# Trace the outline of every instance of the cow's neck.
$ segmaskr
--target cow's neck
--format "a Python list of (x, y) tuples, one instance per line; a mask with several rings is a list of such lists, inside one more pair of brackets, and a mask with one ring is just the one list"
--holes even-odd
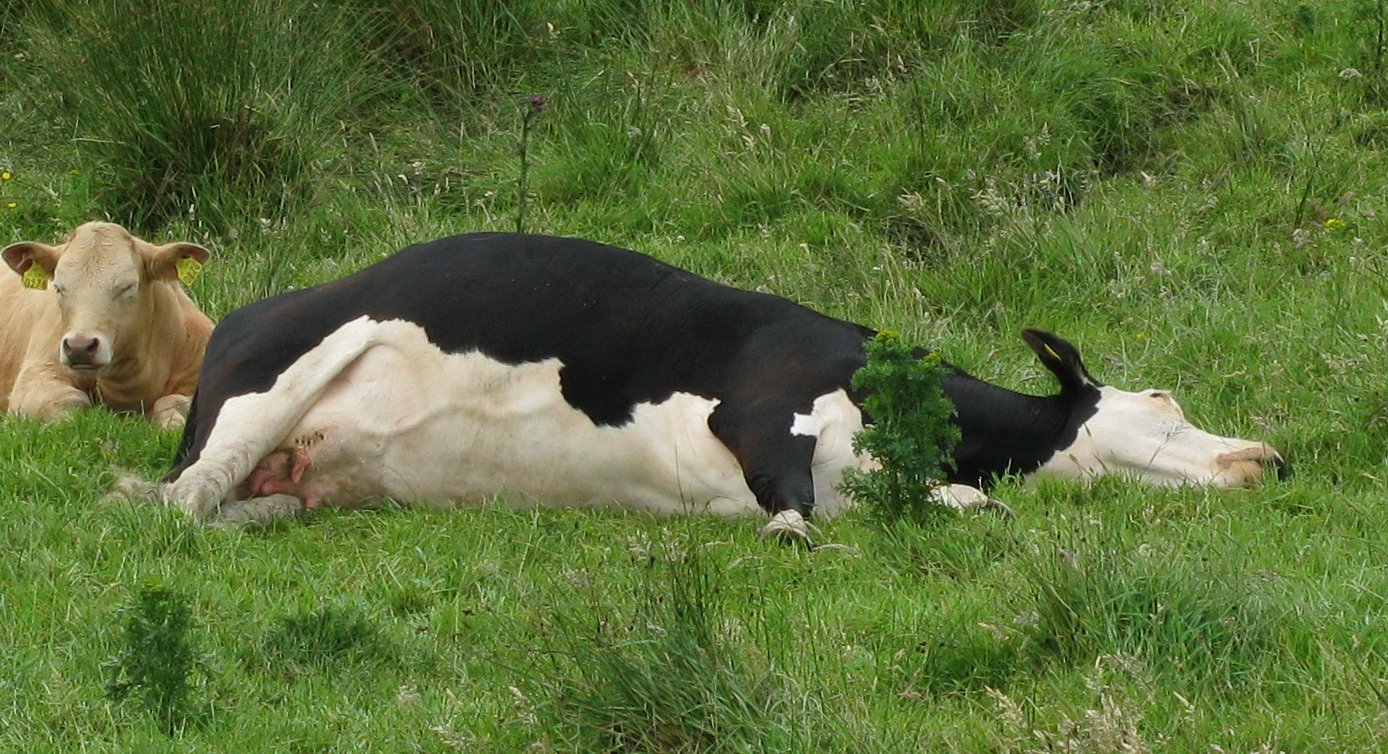
[(987, 486), (995, 476), (1007, 473), (1028, 474), (1039, 468), (1059, 450), (1072, 444), (1078, 427), (1092, 414), (1098, 396), (1073, 396), (1069, 395), (1035, 396), (1014, 392), (959, 372), (943, 378), (941, 386), (956, 406), (955, 424), (961, 429), (961, 439), (955, 450), (955, 471), (950, 474), (950, 482)]

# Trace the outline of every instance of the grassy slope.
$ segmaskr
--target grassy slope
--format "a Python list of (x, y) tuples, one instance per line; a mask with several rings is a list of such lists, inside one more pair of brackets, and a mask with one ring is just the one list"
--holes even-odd
[[(178, 57), (185, 83), (150, 62), (172, 43), (139, 16), (118, 47), (144, 51), (135, 66), (91, 39), (93, 15), (6, 17), (4, 103), (12, 126), (0, 134), (0, 240), (56, 238), (78, 220), (110, 212), (154, 238), (201, 239), (217, 254), (194, 293), (215, 314), (276, 291), (342, 275), (411, 241), (463, 230), (513, 227), (522, 95), (546, 94), (531, 143), (529, 229), (591, 237), (640, 249), (724, 281), (777, 292), (829, 313), (899, 330), (982, 376), (1039, 393), (1051, 387), (1015, 335), (1024, 325), (1051, 328), (1078, 342), (1098, 378), (1127, 387), (1172, 387), (1197, 423), (1217, 432), (1267, 438), (1294, 459), (1295, 480), (1246, 492), (1152, 491), (1125, 484), (1002, 486), (1019, 519), (966, 518), (942, 533), (876, 532), (851, 515), (825, 525), (821, 539), (841, 546), (807, 553), (757, 541), (750, 521), (671, 520), (586, 511), (325, 512), (265, 533), (202, 531), (167, 513), (102, 501), (112, 465), (159, 475), (175, 441), (133, 421), (96, 413), (54, 426), (0, 423), (0, 616), (0, 747), (37, 750), (520, 750), (537, 739), (545, 750), (643, 749), (752, 751), (1337, 750), (1373, 749), (1385, 733), (1385, 444), (1388, 440), (1384, 289), (1384, 82), (1373, 13), (1286, 2), (904, 3), (693, 4), (651, 9), (612, 3), (472, 5), (481, 32), (435, 45), (359, 0), (367, 25), (351, 31), (305, 14), (315, 64), (303, 64), (303, 34), (269, 22), (242, 30), (267, 42), (212, 79), (236, 45)], [(105, 699), (103, 661), (120, 650), (119, 609), (149, 579), (189, 595), (211, 681), (198, 691), (212, 715), (171, 742), (137, 706)], [(176, 132), (186, 106), (236, 113), (246, 92), (256, 114), (227, 149)], [(169, 198), (140, 177), (182, 170), (194, 194)], [(284, 98), (278, 65), (332, 96)], [(120, 126), (119, 112), (170, 144), (175, 160)], [(270, 161), (223, 181), (229, 155), (262, 154)], [(101, 99), (79, 49), (116, 85)], [(136, 104), (119, 98), (152, 86), (142, 70), (169, 87)], [(281, 19), (294, 2), (259, 0), (250, 7)], [(185, 18), (180, 49), (201, 50)], [(379, 59), (352, 45), (385, 45)], [(104, 150), (113, 139), (144, 150)]]

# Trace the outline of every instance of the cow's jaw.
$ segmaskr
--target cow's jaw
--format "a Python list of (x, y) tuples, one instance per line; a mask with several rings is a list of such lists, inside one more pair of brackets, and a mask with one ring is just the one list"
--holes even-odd
[(1103, 385), (1094, 415), (1082, 425), (1073, 443), (1061, 449), (1037, 471), (1037, 475), (1073, 478), (1087, 478), (1115, 474), (1135, 478), (1157, 486), (1183, 486), (1244, 487), (1259, 483), (1267, 466), (1282, 467), (1282, 460), (1277, 451), (1263, 443), (1219, 436), (1197, 428), (1186, 419), (1179, 405), (1166, 392), (1154, 390), (1130, 392)]

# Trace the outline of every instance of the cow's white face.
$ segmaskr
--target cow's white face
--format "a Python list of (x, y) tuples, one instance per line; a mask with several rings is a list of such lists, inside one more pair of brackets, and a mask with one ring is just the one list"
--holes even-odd
[(1058, 452), (1037, 474), (1082, 478), (1118, 473), (1160, 486), (1201, 485), (1220, 487), (1250, 486), (1260, 481), (1266, 465), (1281, 467), (1283, 461), (1275, 449), (1260, 442), (1218, 436), (1199, 429), (1187, 420), (1180, 406), (1165, 390), (1130, 392), (1110, 386), (1100, 386), (1094, 415), (1083, 424), (1072, 446)]
[(56, 346), (58, 361), (77, 373), (95, 376), (131, 351), (130, 345), (144, 333), (153, 320), (156, 301), (149, 288), (177, 279), (177, 264), (185, 258), (205, 263), (209, 252), (195, 244), (180, 242), (157, 247), (137, 238), (116, 224), (93, 222), (78, 227), (66, 244), (57, 247), (31, 242), (13, 244), (2, 251), (5, 262), (18, 274), (33, 273), (35, 267), (49, 280), (48, 289), (55, 298), (61, 315), (62, 335)]

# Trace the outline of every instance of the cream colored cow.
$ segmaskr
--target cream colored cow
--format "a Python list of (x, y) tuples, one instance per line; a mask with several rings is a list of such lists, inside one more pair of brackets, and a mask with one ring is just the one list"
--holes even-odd
[(143, 413), (160, 429), (183, 426), (213, 324), (184, 291), (178, 276), (180, 265), (201, 265), (210, 255), (204, 247), (183, 241), (155, 247), (116, 224), (92, 221), (78, 227), (64, 245), (52, 246), (36, 242), (15, 242), (0, 253), (14, 275), (0, 275), (0, 407), (12, 414), (48, 419), (60, 418), (79, 408), (101, 403), (116, 411)]

